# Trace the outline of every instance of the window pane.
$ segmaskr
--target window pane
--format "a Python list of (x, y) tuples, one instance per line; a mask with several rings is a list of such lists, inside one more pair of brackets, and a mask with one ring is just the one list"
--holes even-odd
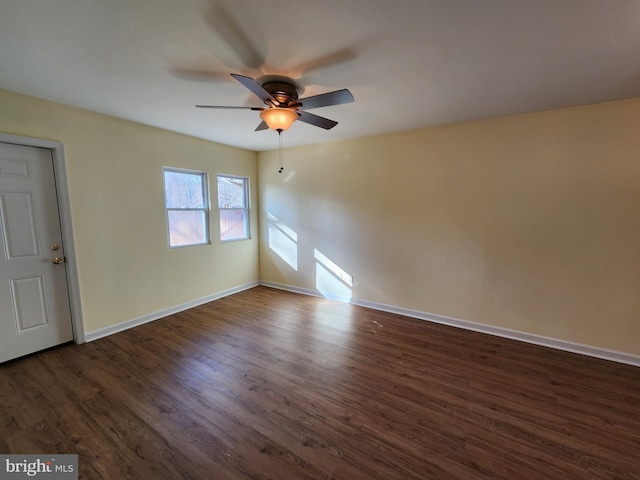
[(220, 220), (221, 240), (231, 240), (248, 238), (247, 226), (248, 220), (246, 216), (247, 212), (248, 211), (240, 209), (238, 210), (220, 210)]
[(177, 246), (206, 243), (207, 239), (206, 217), (204, 211), (168, 211), (169, 233), (169, 246)]
[(247, 208), (246, 201), (247, 197), (245, 193), (246, 183), (246, 179), (221, 176), (218, 176), (218, 204), (219, 208)]
[(165, 195), (167, 208), (205, 208), (205, 197), (203, 189), (203, 175), (170, 171), (164, 171), (165, 181)]

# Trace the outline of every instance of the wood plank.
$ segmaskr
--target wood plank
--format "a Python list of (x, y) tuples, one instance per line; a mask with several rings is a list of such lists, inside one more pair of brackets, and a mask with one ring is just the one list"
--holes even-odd
[(87, 344), (67, 345), (0, 366), (0, 451), (7, 453), (78, 453), (80, 460), (80, 478), (201, 479), (386, 479), (555, 479), (559, 478), (640, 479), (640, 463), (635, 460), (640, 449), (640, 369), (341, 303), (258, 287)]

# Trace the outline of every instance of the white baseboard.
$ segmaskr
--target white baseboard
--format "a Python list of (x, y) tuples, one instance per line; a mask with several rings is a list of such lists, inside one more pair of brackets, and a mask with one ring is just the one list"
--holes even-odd
[(261, 280), (260, 284), (264, 286), (312, 296), (321, 297), (400, 315), (441, 324), (515, 340), (574, 353), (640, 367), (640, 356), (625, 353), (566, 341), (549, 337), (468, 321), (410, 309), (382, 304), (365, 300), (328, 295), (324, 295), (321, 291)]
[(255, 281), (216, 293), (172, 307), (146, 315), (119, 323), (111, 326), (85, 333), (85, 341), (89, 342), (156, 320), (221, 298), (258, 286), (260, 283)]

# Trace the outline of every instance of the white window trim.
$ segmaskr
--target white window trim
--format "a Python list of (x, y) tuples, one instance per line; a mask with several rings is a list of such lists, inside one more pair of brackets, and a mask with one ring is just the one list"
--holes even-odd
[[(163, 197), (165, 213), (166, 236), (167, 245), (169, 249), (184, 248), (211, 244), (211, 236), (210, 215), (211, 207), (209, 177), (208, 172), (204, 171), (173, 167), (162, 166), (163, 186)], [(166, 191), (165, 176), (165, 172), (181, 173), (202, 176), (203, 180), (202, 185), (203, 190), (204, 206), (201, 208), (173, 208), (167, 207)], [(205, 228), (206, 238), (204, 242), (186, 244), (182, 245), (171, 245), (170, 239), (169, 216), (169, 211), (203, 211), (205, 218)]]
[[(251, 224), (250, 219), (251, 205), (250, 184), (250, 180), (248, 176), (236, 175), (221, 173), (216, 173), (216, 204), (218, 208), (218, 238), (221, 243), (225, 243), (249, 240), (251, 239)], [(227, 178), (244, 180), (245, 184), (245, 192), (244, 190), (246, 208), (221, 208), (219, 205), (219, 194), (217, 186), (218, 182), (217, 181), (218, 177), (223, 177)], [(224, 240), (221, 238), (222, 234), (220, 230), (220, 210), (241, 210), (246, 211), (246, 236), (241, 238), (228, 239)]]

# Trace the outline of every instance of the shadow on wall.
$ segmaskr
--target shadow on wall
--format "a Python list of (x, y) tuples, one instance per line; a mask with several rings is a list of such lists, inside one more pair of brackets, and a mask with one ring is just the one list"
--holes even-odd
[(353, 277), (348, 273), (328, 258), (318, 250), (314, 249), (316, 288), (324, 297), (347, 302), (352, 298)]
[[(320, 294), (326, 298), (340, 301), (349, 302), (352, 297), (353, 277), (319, 250), (314, 248), (315, 288)], [(297, 233), (287, 225), (272, 214), (268, 212), (268, 246), (281, 259), (294, 270), (298, 271), (299, 246)]]
[(267, 216), (268, 220), (268, 242), (269, 248), (294, 270), (298, 272), (298, 254), (297, 233), (284, 223), (280, 221), (272, 214), (268, 212)]

